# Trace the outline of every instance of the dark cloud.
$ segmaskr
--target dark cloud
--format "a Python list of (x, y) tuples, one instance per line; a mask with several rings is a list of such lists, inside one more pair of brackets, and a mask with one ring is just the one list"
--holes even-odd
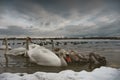
[(60, 15), (64, 17), (68, 17), (72, 14), (69, 13), (71, 12), (69, 11), (76, 10), (81, 14), (84, 14), (92, 12), (92, 11), (101, 6), (100, 4), (103, 2), (99, 0), (32, 0), (30, 1), (40, 5), (46, 10), (49, 12), (53, 12), (52, 13)]
[(119, 34), (120, 36), (120, 30), (119, 26), (120, 24), (120, 20), (119, 20), (111, 24), (102, 25), (104, 26), (98, 28), (96, 31), (97, 32), (93, 34), (95, 35), (104, 36), (119, 36), (115, 34)]
[(3, 35), (26, 35), (30, 34), (30, 31), (29, 31), (17, 26), (9, 26), (5, 29), (0, 29), (0, 34)]
[[(38, 35), (36, 36), (43, 35), (49, 36), (60, 35), (66, 35), (64, 36), (72, 35), (76, 35), (83, 36), (87, 35), (94, 36), (96, 35), (101, 36), (120, 35), (119, 30), (120, 30), (119, 25), (120, 25), (119, 21), (120, 5), (120, 1), (118, 0), (0, 0), (0, 26), (7, 27), (7, 29), (1, 28), (0, 29), (0, 34), (3, 35)], [(116, 19), (115, 22), (109, 23), (110, 21), (110, 19)], [(15, 25), (18, 25), (16, 26), (11, 26), (15, 23), (10, 24), (9, 22), (14, 22), (16, 21)], [(91, 22), (96, 25), (91, 25), (87, 23)], [(22, 28), (27, 25), (28, 28)], [(103, 17), (104, 18), (100, 20), (101, 17)], [(11, 20), (10, 21), (6, 21), (9, 20)], [(89, 27), (87, 26), (88, 24), (89, 26)], [(8, 18), (5, 17), (7, 16)], [(40, 29), (35, 29), (38, 28)]]
[(8, 27), (4, 29), (0, 29), (0, 35), (14, 36), (41, 36), (39, 37), (46, 36), (53, 36), (55, 35), (51, 33), (53, 32), (47, 31), (45, 32), (41, 30), (34, 29), (33, 30), (31, 26), (29, 29), (26, 29), (19, 26), (6, 26)]

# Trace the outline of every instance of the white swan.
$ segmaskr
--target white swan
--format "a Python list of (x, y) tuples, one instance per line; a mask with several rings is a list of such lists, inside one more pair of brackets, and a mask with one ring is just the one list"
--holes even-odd
[[(1, 47), (0, 45), (0, 50), (5, 50), (6, 48), (5, 44), (4, 46), (3, 44)], [(10, 51), (12, 49), (9, 45), (8, 48)]]
[(34, 44), (33, 44), (29, 46), (28, 55), (31, 61), (37, 63), (39, 65), (52, 66), (62, 66), (60, 58), (57, 57), (59, 56), (57, 56), (51, 51), (41, 46)]
[(37, 65), (50, 66), (67, 66), (67, 64), (65, 60), (64, 59), (62, 54), (59, 55), (59, 57), (54, 53), (48, 49), (47, 49), (44, 47), (40, 46), (36, 44), (30, 44), (29, 46), (29, 50), (28, 51), (24, 48), (23, 47), (17, 48), (14, 49), (9, 51), (8, 53), (7, 51), (7, 54), (16, 56), (19, 55), (26, 55), (26, 50), (27, 52), (27, 56), (29, 57), (30, 61), (39, 64)]
[(26, 48), (22, 47), (18, 47), (20, 48), (15, 48), (11, 50), (10, 50), (5, 54), (10, 55), (18, 56), (21, 55), (25, 55), (26, 51), (27, 52)]

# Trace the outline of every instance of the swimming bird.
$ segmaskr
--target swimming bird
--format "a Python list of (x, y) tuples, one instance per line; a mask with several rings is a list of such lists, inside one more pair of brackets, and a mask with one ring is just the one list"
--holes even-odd
[[(67, 64), (63, 57), (65, 55), (61, 54), (60, 53), (59, 57), (53, 52), (50, 50), (42, 46), (40, 46), (36, 44), (30, 44), (29, 46), (29, 50), (28, 50), (25, 48), (21, 47), (13, 49), (7, 52), (7, 54), (16, 56), (20, 55), (28, 56), (31, 62), (33, 62), (39, 65), (48, 66), (67, 66)], [(27, 52), (27, 55), (26, 54)]]
[(60, 58), (56, 55), (54, 54), (56, 53), (54, 53), (48, 49), (47, 49), (44, 47), (40, 46), (36, 44), (33, 44), (29, 45), (28, 55), (30, 59), (30, 61), (37, 63), (38, 65), (51, 66), (62, 66), (62, 64)]
[(5, 54), (10, 55), (16, 56), (23, 55), (27, 52), (26, 48), (22, 47), (18, 47), (20, 48), (15, 48), (11, 50), (10, 50)]
[[(0, 45), (0, 50), (5, 50), (6, 49), (6, 45), (2, 45), (1, 47)], [(12, 49), (11, 46), (8, 46), (8, 50), (11, 50)]]

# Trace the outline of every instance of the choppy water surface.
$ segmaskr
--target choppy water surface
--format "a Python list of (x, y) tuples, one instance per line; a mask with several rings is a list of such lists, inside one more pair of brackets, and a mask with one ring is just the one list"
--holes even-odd
[[(87, 54), (91, 52), (95, 52), (106, 57), (107, 61), (107, 66), (113, 67), (116, 68), (120, 68), (120, 59), (119, 61), (120, 55), (120, 40), (54, 40), (54, 47), (64, 48), (66, 50), (74, 50), (81, 54)], [(51, 67), (39, 66), (35, 64), (29, 64), (28, 68), (26, 65), (26, 59), (20, 56), (15, 57), (13, 56), (8, 56), (9, 60), (9, 68), (5, 68), (4, 69), (5, 65), (4, 50), (0, 50), (0, 73), (8, 71), (6, 72), (25, 72), (32, 73), (38, 71), (54, 72), (58, 72), (62, 70), (69, 69), (75, 70), (76, 71), (80, 71), (84, 69), (88, 70), (88, 65), (73, 65), (66, 67)], [(21, 47), (25, 47), (25, 41), (23, 40), (9, 40), (8, 43), (12, 48)], [(34, 40), (33, 42), (44, 46), (45, 47), (49, 49), (52, 49), (52, 45), (50, 40)], [(2, 45), (2, 41), (0, 41), (0, 46)]]

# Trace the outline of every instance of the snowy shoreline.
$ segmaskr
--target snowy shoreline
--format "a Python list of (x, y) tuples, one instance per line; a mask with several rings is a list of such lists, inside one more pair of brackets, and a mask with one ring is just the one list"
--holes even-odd
[(100, 67), (102, 68), (97, 68), (91, 72), (86, 72), (88, 71), (83, 70), (79, 72), (77, 72), (70, 70), (65, 70), (58, 73), (51, 73), (49, 72), (50, 73), (44, 72), (36, 72), (32, 74), (24, 73), (8, 73), (10, 72), (0, 74), (0, 80), (119, 80), (120, 78), (120, 69), (113, 68), (109, 67)]

